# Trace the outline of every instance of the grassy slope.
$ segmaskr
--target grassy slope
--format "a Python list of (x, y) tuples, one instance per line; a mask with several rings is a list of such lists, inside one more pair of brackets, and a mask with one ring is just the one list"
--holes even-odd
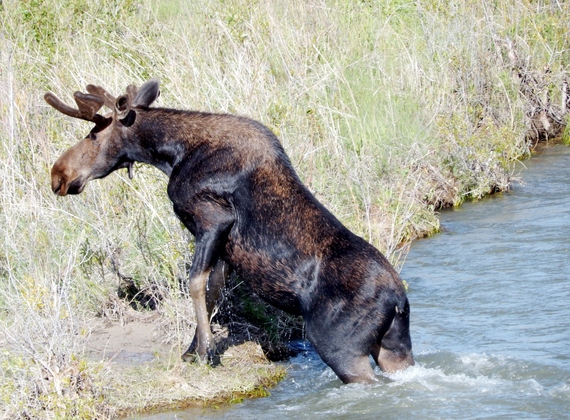
[[(168, 301), (160, 308), (166, 327), (160, 339), (188, 344), (193, 317), (192, 309), (177, 287), (191, 252), (187, 235), (173, 216), (165, 192), (166, 179), (153, 168), (138, 166), (132, 182), (121, 172), (91, 184), (81, 196), (58, 200), (50, 193), (49, 167), (60, 153), (87, 132), (89, 124), (64, 117), (43, 103), (42, 96), (49, 89), (68, 101), (72, 92), (90, 83), (101, 84), (118, 95), (127, 85), (158, 76), (163, 86), (158, 105), (240, 113), (260, 120), (278, 134), (301, 176), (322, 202), (353, 230), (371, 241), (397, 263), (406, 251), (400, 244), (439, 229), (435, 211), (439, 205), (458, 204), (508, 186), (513, 161), (529, 152), (526, 141), (528, 99), (520, 91), (509, 52), (514, 50), (528, 72), (537, 76), (536, 88), (557, 102), (568, 59), (568, 6), (552, 6), (550, 2), (461, 2), (453, 7), (442, 1), (259, 1), (169, 0), (89, 1), (5, 0), (0, 3), (1, 22), (0, 31), (0, 240), (0, 314), (2, 336), (12, 347), (0, 355), (0, 413), (9, 416), (50, 412), (62, 416), (112, 413), (108, 389), (114, 386), (109, 366), (94, 365), (83, 360), (86, 319), (97, 314), (120, 319), (123, 308), (114, 296), (119, 274), (132, 278), (140, 287), (152, 289)], [(74, 377), (93, 384), (82, 388)], [(176, 364), (163, 369), (180, 369)]]

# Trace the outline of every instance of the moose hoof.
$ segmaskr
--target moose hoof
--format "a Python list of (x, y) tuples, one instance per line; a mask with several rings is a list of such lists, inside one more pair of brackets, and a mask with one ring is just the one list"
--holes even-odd
[(184, 362), (194, 363), (201, 364), (208, 364), (212, 366), (217, 366), (221, 364), (221, 359), (219, 354), (212, 350), (208, 350), (204, 356), (200, 356), (197, 351), (193, 351), (187, 350), (181, 357)]

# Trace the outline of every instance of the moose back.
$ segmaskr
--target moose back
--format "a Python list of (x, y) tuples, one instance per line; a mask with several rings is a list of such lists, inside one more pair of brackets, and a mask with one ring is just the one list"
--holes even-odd
[[(131, 177), (133, 162), (143, 162), (157, 167), (169, 177), (168, 192), (175, 213), (195, 237), (195, 251), (189, 275), (189, 287), (197, 319), (196, 334), (185, 356), (193, 354), (203, 360), (213, 359), (216, 350), (210, 326), (210, 317), (230, 267), (270, 303), (289, 313), (303, 315), (306, 327), (306, 335), (321, 357), (344, 383), (376, 381), (369, 358), (370, 354), (383, 371), (392, 372), (414, 364), (409, 329), (409, 305), (401, 279), (385, 257), (370, 244), (344, 227), (309, 191), (299, 179), (276, 136), (262, 124), (245, 117), (150, 107), (159, 95), (159, 82), (153, 79), (139, 87), (130, 84), (125, 94), (116, 98), (99, 86), (87, 85), (87, 93), (75, 92), (74, 98), (78, 108), (68, 106), (51, 93), (45, 95), (46, 101), (61, 113), (96, 124), (87, 136), (60, 156), (51, 170), (52, 190), (60, 196), (81, 193), (90, 180), (104, 177), (119, 168), (127, 168)], [(113, 111), (105, 116), (98, 113), (104, 105)]]

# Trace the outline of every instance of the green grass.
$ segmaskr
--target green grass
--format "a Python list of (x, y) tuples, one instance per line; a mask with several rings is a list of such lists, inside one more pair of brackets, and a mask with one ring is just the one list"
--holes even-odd
[[(534, 76), (536, 95), (558, 103), (569, 57), (569, 7), (553, 2), (465, 2), (343, 1), (251, 1), (113, 0), (90, 1), (5, 0), (0, 3), (0, 241), (0, 339), (7, 341), (11, 353), (1, 355), (0, 415), (11, 417), (43, 412), (46, 416), (69, 417), (85, 402), (85, 412), (105, 417), (113, 412), (104, 392), (95, 387), (85, 394), (69, 381), (74, 399), (56, 385), (58, 374), (71, 366), (83, 366), (81, 372), (94, 383), (101, 383), (102, 371), (83, 358), (86, 320), (96, 315), (122, 317), (115, 297), (120, 275), (131, 277), (138, 287), (158, 289), (166, 301), (159, 310), (165, 326), (164, 341), (188, 343), (194, 319), (191, 305), (178, 291), (193, 247), (189, 236), (174, 217), (165, 191), (166, 178), (153, 168), (137, 166), (132, 182), (122, 171), (90, 184), (81, 196), (58, 199), (50, 192), (49, 169), (59, 154), (87, 133), (90, 124), (63, 116), (43, 102), (42, 95), (49, 90), (69, 102), (72, 92), (94, 82), (119, 95), (131, 83), (139, 84), (154, 76), (161, 80), (162, 93), (157, 105), (248, 115), (263, 122), (279, 136), (304, 182), (346, 225), (384, 251), (396, 266), (404, 259), (409, 240), (438, 231), (437, 209), (509, 187), (514, 161), (530, 153), (525, 137), (528, 126), (529, 97), (522, 94), (509, 52), (514, 50), (526, 73)], [(41, 397), (32, 389), (43, 389)]]

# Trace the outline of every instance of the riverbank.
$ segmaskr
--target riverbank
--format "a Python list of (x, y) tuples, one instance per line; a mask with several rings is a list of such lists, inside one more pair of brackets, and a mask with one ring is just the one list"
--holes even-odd
[[(43, 94), (50, 90), (69, 103), (72, 92), (94, 82), (119, 95), (128, 85), (159, 77), (162, 90), (157, 106), (243, 114), (260, 120), (279, 136), (302, 180), (343, 223), (378, 247), (399, 268), (403, 263), (410, 240), (438, 231), (437, 209), (508, 188), (516, 160), (530, 155), (532, 144), (550, 137), (563, 136), (567, 115), (568, 7), (547, 3), (496, 5), (487, 2), (449, 6), (436, 0), (425, 3), (307, 1), (232, 2), (164, 0), (98, 1), (74, 0), (69, 2), (4, 0), (0, 5), (0, 177), (1, 181), (0, 216), (2, 249), (0, 256), (0, 415), (6, 417), (110, 417), (124, 410), (138, 410), (177, 398), (211, 381), (221, 372), (241, 378), (263, 378), (283, 375), (273, 365), (248, 362), (219, 370), (180, 364), (179, 355), (191, 340), (195, 323), (193, 309), (181, 286), (193, 251), (192, 239), (175, 218), (166, 194), (166, 178), (152, 168), (137, 164), (132, 181), (121, 170), (104, 180), (91, 182), (82, 195), (58, 200), (50, 191), (49, 169), (59, 154), (89, 131), (89, 123), (63, 117), (43, 102)], [(239, 290), (239, 283), (230, 289), (239, 297), (240, 319), (229, 326), (244, 336), (262, 334), (265, 344), (303, 332), (296, 319), (275, 313)], [(133, 370), (119, 368), (109, 346), (96, 358), (90, 351), (90, 340), (107, 341), (96, 325), (109, 323), (111, 329), (128, 328), (148, 316), (153, 321), (139, 325), (145, 334), (138, 345), (145, 356)], [(159, 382), (135, 380), (137, 369)], [(168, 377), (187, 385), (168, 387)], [(118, 391), (124, 390), (141, 397), (140, 402)], [(254, 379), (246, 386), (256, 390)], [(257, 353), (246, 347), (245, 355)]]
[[(183, 362), (180, 356), (185, 350), (185, 343), (166, 345), (162, 343), (156, 329), (160, 322), (160, 315), (153, 313), (142, 315), (134, 310), (123, 323), (97, 319), (90, 323), (92, 329), (85, 348), (85, 361), (101, 364), (112, 378), (100, 390), (107, 416), (112, 417), (192, 407), (213, 407), (241, 402), (243, 399), (266, 397), (271, 389), (286, 375), (286, 369), (282, 366), (271, 363), (266, 357), (260, 345), (250, 340), (229, 347), (221, 355), (220, 364), (214, 367)], [(219, 328), (215, 332), (216, 338), (221, 341), (227, 337), (227, 332)]]

